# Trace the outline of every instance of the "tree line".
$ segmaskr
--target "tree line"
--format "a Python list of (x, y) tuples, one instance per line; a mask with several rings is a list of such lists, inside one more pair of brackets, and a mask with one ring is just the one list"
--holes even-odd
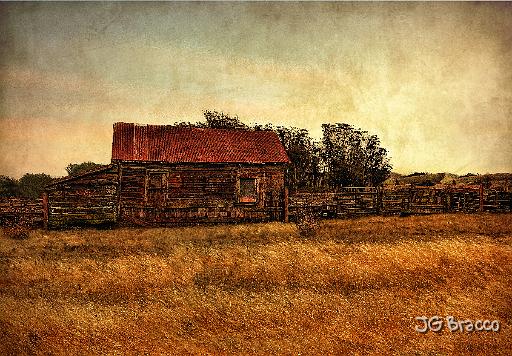
[[(183, 122), (174, 124), (179, 127), (219, 128), (245, 130), (270, 130), (276, 133), (284, 147), (291, 162), (286, 171), (286, 183), (291, 192), (300, 191), (335, 191), (344, 186), (378, 186), (386, 180), (391, 171), (391, 167), (386, 149), (382, 147), (378, 137), (365, 131), (344, 123), (328, 124), (322, 124), (322, 139), (318, 141), (314, 140), (306, 129), (280, 126), (255, 124), (250, 126), (245, 124), (236, 116), (230, 116), (221, 112), (205, 110), (204, 115), (205, 121), (197, 123)], [(18, 180), (7, 176), (0, 176), (0, 196), (9, 197), (39, 198), (45, 186), (54, 179), (45, 173), (36, 174), (28, 173)], [(101, 165), (91, 162), (71, 163), (65, 168), (69, 176), (75, 175), (94, 168)]]
[[(49, 175), (44, 173), (40, 173), (36, 174), (32, 173), (27, 173), (19, 179), (6, 176), (0, 176), (0, 197), (12, 197), (36, 199), (41, 197), (42, 194), (46, 185), (50, 183), (55, 179)], [(97, 167), (102, 165), (89, 161), (89, 162), (77, 163), (72, 163), (67, 166), (66, 169), (68, 176), (76, 175)]]
[(270, 124), (263, 125), (257, 124), (250, 126), (245, 124), (236, 116), (232, 117), (221, 112), (207, 110), (203, 112), (206, 122), (196, 123), (183, 122), (175, 125), (209, 128), (219, 128), (253, 130), (271, 130), (277, 134), (287, 153), (291, 163), (286, 172), (286, 183), (291, 191), (334, 191), (344, 186), (379, 186), (389, 177), (392, 167), (390, 163), (387, 150), (381, 146), (380, 140), (376, 135), (372, 135), (365, 131), (344, 123), (322, 124), (322, 140), (316, 141), (310, 135), (308, 130), (294, 127), (275, 126)]

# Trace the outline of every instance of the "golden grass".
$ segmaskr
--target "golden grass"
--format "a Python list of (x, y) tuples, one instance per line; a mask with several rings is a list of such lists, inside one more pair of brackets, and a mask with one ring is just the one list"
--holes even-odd
[[(512, 215), (476, 215), (448, 214), (408, 218), (378, 217), (323, 222), (314, 238), (300, 238), (295, 225), (278, 223), (179, 228), (51, 231), (32, 231), (27, 240), (14, 240), (3, 234), (0, 238), (0, 354), (94, 354), (109, 355), (132, 354), (300, 354), (304, 355), (345, 354), (449, 355), (454, 354), (508, 355), (512, 353)], [(416, 316), (452, 315), (459, 319), (498, 319), (501, 326), (500, 332), (452, 333), (445, 328), (439, 333), (418, 334), (414, 329)]]

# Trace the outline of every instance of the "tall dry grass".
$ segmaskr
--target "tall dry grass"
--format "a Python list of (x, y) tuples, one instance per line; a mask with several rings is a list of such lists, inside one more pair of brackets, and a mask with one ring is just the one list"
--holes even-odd
[[(15, 240), (5, 235), (0, 236), (0, 354), (176, 354), (380, 354), (426, 355), (435, 354), (512, 354), (512, 215), (464, 215), (452, 214), (404, 218), (380, 217), (322, 222), (314, 237), (302, 238), (294, 225), (277, 223), (165, 229), (140, 229), (48, 231), (33, 231), (27, 240)], [(445, 329), (439, 333), (418, 334), (414, 329), (416, 316), (452, 315), (459, 319), (498, 319), (501, 325), (500, 332), (452, 333)]]

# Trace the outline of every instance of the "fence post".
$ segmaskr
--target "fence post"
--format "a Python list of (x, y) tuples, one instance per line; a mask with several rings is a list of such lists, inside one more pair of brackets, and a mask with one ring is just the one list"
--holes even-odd
[(43, 221), (44, 229), (48, 229), (48, 220), (49, 216), (48, 211), (48, 195), (45, 191), (42, 195), (43, 214)]
[(483, 212), (484, 204), (483, 197), (484, 199), (483, 192), (483, 183), (480, 183), (479, 192), (479, 211), (482, 212)]
[(287, 223), (289, 222), (289, 204), (288, 191), (288, 187), (285, 187), (284, 190), (284, 222)]
[(379, 215), (381, 210), (382, 197), (383, 191), (383, 187), (379, 186), (377, 186), (376, 189), (375, 201), (376, 209), (376, 214)]

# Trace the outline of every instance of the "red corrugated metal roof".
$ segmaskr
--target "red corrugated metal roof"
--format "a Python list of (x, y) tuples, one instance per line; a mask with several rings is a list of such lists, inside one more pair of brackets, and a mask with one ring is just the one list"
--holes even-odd
[(273, 163), (289, 163), (288, 157), (277, 135), (271, 131), (260, 131), (238, 130), (204, 128), (182, 127), (159, 125), (142, 125), (131, 123), (121, 123), (114, 123), (112, 151), (112, 160), (147, 161), (154, 161), (176, 163)]

